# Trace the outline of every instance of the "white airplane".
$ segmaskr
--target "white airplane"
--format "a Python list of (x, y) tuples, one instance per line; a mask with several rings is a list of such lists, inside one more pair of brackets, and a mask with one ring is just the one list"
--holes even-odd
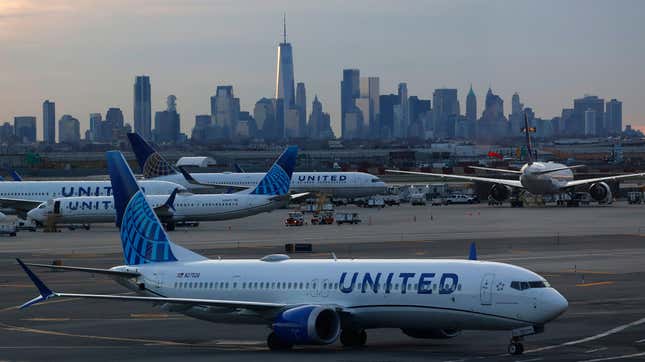
[(528, 119), (525, 113), (525, 124), (524, 131), (526, 136), (528, 163), (524, 164), (520, 170), (501, 169), (473, 166), (470, 168), (514, 175), (519, 179), (507, 179), (471, 176), (395, 170), (386, 170), (386, 172), (437, 177), (448, 179), (466, 180), (492, 184), (489, 195), (495, 200), (501, 202), (506, 201), (511, 195), (513, 189), (525, 190), (534, 195), (551, 195), (571, 192), (576, 186), (589, 185), (588, 192), (594, 200), (600, 203), (610, 203), (613, 199), (611, 189), (606, 181), (645, 176), (645, 173), (626, 174), (579, 180), (574, 180), (573, 169), (585, 166), (582, 165), (570, 166), (558, 163), (534, 161), (530, 133), (536, 130), (528, 125)]
[[(270, 211), (285, 206), (290, 200), (307, 194), (289, 195), (290, 180), (294, 169), (297, 155), (297, 146), (287, 147), (269, 171), (254, 188), (231, 194), (203, 194), (179, 193), (175, 191), (170, 195), (149, 195), (145, 197), (159, 218), (165, 225), (167, 230), (174, 230), (176, 222), (197, 221), (213, 221), (235, 219)], [(42, 225), (52, 218), (57, 223), (91, 223), (114, 222), (116, 213), (112, 196), (85, 196), (77, 197), (56, 198), (43, 203), (28, 212), (27, 217)], [(286, 177), (278, 177), (282, 172), (286, 173)]]
[[(0, 182), (0, 207), (5, 211), (9, 213), (17, 213), (20, 217), (24, 219), (29, 211), (38, 206), (42, 203), (54, 198), (59, 198), (79, 196), (110, 196), (112, 193), (112, 187), (110, 181), (94, 181), (71, 180), (67, 181), (8, 181)], [(176, 189), (186, 191), (185, 187), (175, 183), (159, 180), (140, 180), (139, 182), (142, 188), (147, 195), (169, 195)]]
[(107, 155), (125, 261), (125, 265), (104, 269), (28, 264), (32, 266), (105, 274), (114, 278), (122, 285), (141, 294), (137, 296), (53, 292), (18, 258), (19, 263), (41, 293), (19, 307), (24, 308), (55, 297), (95, 299), (114, 302), (143, 302), (160, 306), (163, 310), (213, 322), (240, 323), (257, 323), (271, 328), (267, 341), (269, 349), (286, 349), (295, 345), (330, 344), (339, 340), (344, 346), (360, 346), (366, 343), (366, 328), (398, 328), (413, 338), (448, 338), (457, 336), (461, 330), (511, 330), (510, 354), (519, 354), (523, 352), (522, 337), (542, 332), (545, 324), (561, 315), (568, 307), (568, 301), (541, 276), (524, 268), (504, 263), (477, 261), (473, 244), (470, 260), (418, 259), (316, 259), (291, 260), (287, 255), (270, 255), (258, 260), (212, 260), (180, 246), (171, 241), (137, 185), (131, 170), (120, 152), (111, 150)]
[[(191, 190), (214, 190), (219, 187), (225, 189), (246, 188), (254, 186), (263, 177), (264, 173), (243, 172), (239, 173), (189, 173), (181, 168), (177, 169), (166, 160), (148, 143), (137, 133), (129, 133), (128, 137), (138, 162), (146, 179), (164, 180), (179, 183)], [(368, 196), (386, 193), (386, 184), (377, 177), (368, 173), (356, 172), (295, 172), (292, 179), (290, 188), (293, 193), (322, 193), (337, 197), (351, 198)]]

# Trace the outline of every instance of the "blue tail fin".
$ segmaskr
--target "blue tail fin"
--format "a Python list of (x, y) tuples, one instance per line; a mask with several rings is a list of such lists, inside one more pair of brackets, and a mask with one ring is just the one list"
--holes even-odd
[(250, 193), (260, 195), (284, 195), (288, 194), (291, 182), (291, 178), (294, 170), (297, 156), (298, 148), (297, 146), (289, 146), (280, 156), (276, 161), (271, 168), (259, 182), (256, 186)]
[(237, 163), (234, 163), (234, 169), (236, 173), (245, 173), (244, 169)]
[(163, 228), (160, 221), (147, 201), (123, 155), (118, 151), (108, 151), (107, 156), (107, 161), (116, 212), (116, 224), (120, 228), (120, 232), (125, 262), (129, 265), (134, 265), (157, 262), (204, 260), (205, 258), (171, 242)]
[(477, 254), (476, 245), (474, 241), (473, 243), (471, 243), (469, 251), (469, 260), (477, 260)]
[(13, 170), (11, 170), (11, 175), (14, 181), (23, 181), (22, 177), (18, 173), (17, 171)]
[(127, 135), (140, 167), (145, 178), (151, 178), (179, 173), (178, 171), (142, 137), (137, 133), (128, 133)]

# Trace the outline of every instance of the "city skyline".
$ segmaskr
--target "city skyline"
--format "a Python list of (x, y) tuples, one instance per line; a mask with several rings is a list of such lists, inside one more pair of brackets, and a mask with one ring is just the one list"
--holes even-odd
[[(637, 70), (643, 59), (643, 50), (633, 46), (643, 34), (643, 27), (629, 20), (644, 6), (637, 2), (622, 1), (614, 5), (573, 1), (563, 5), (552, 1), (551, 8), (532, 4), (452, 2), (421, 2), (408, 10), (382, 3), (377, 6), (331, 4), (327, 7), (282, 3), (269, 6), (257, 2), (248, 14), (230, 4), (189, 1), (182, 6), (156, 1), (129, 7), (130, 13), (93, 1), (74, 3), (56, 0), (50, 5), (36, 6), (34, 1), (9, 1), (10, 5), (0, 5), (0, 24), (9, 55), (0, 61), (7, 74), (0, 79), (0, 121), (9, 122), (16, 116), (37, 116), (38, 139), (42, 139), (42, 102), (47, 99), (56, 102), (56, 114), (69, 114), (81, 121), (81, 130), (88, 128), (89, 114), (113, 107), (121, 107), (127, 122), (133, 123), (132, 80), (139, 74), (150, 74), (152, 86), (152, 112), (165, 110), (165, 97), (173, 93), (181, 100), (182, 132), (189, 134), (197, 114), (208, 113), (208, 99), (219, 85), (234, 85), (242, 110), (251, 112), (257, 99), (274, 95), (276, 48), (282, 37), (282, 12), (287, 11), (298, 81), (304, 82), (310, 95), (316, 95), (330, 114), (334, 131), (340, 136), (340, 94), (338, 86), (344, 68), (359, 68), (362, 74), (379, 77), (381, 94), (397, 93), (398, 83), (407, 82), (408, 93), (430, 99), (435, 88), (458, 88), (458, 98), (463, 107), (471, 82), (477, 96), (478, 117), (484, 108), (484, 95), (489, 86), (509, 105), (512, 93), (519, 92), (525, 105), (534, 109), (537, 117), (550, 118), (558, 115), (563, 108), (571, 108), (573, 99), (590, 93), (608, 100), (615, 97), (623, 102), (623, 123), (643, 128), (645, 121), (645, 110), (639, 109), (643, 74)], [(149, 26), (129, 39), (117, 25), (112, 33), (101, 33), (103, 21), (97, 12), (107, 11), (124, 18), (115, 20), (119, 26), (135, 15), (149, 14), (144, 23)], [(84, 34), (74, 34), (74, 29), (52, 29), (51, 19), (65, 19), (72, 14), (87, 16), (82, 23)], [(567, 10), (573, 8), (578, 12), (604, 21), (591, 24), (568, 24)], [(186, 19), (201, 19), (215, 11), (222, 22), (208, 30), (202, 23), (188, 24)], [(516, 17), (507, 18), (500, 24), (504, 14), (522, 14), (531, 13), (528, 26), (544, 25), (539, 32), (526, 30), (524, 22)], [(234, 27), (222, 16), (254, 21), (248, 27)], [(84, 35), (96, 43), (97, 52), (88, 52), (87, 42), (80, 42), (76, 35)], [(377, 24), (407, 22), (405, 28), (380, 29)], [(158, 36), (160, 22), (170, 26), (168, 36)], [(417, 44), (433, 44), (437, 42), (427, 53), (420, 53)], [(475, 31), (468, 22), (474, 23), (486, 31)], [(459, 19), (466, 22), (458, 27), (450, 20)], [(406, 42), (394, 42), (397, 37), (406, 36)], [(567, 58), (560, 53), (564, 50), (574, 53)], [(167, 53), (175, 47), (177, 54)], [(47, 50), (49, 56), (39, 55)]]

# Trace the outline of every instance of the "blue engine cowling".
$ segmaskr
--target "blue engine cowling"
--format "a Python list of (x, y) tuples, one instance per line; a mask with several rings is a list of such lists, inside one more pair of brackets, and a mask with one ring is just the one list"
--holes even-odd
[(316, 305), (305, 305), (286, 310), (280, 313), (273, 324), (273, 330), (276, 336), (284, 342), (293, 345), (330, 344), (336, 341), (340, 333), (340, 318), (337, 312), (333, 308)]

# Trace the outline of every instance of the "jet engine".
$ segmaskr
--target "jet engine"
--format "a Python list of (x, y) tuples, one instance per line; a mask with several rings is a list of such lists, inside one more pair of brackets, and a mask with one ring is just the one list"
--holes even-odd
[(603, 182), (594, 183), (589, 187), (588, 191), (592, 198), (596, 201), (600, 203), (607, 203), (611, 202), (612, 198), (612, 194), (611, 189), (607, 183)]
[(510, 187), (500, 184), (495, 184), (491, 187), (490, 191), (490, 195), (495, 201), (502, 202), (506, 200), (510, 197), (512, 191)]
[(333, 308), (324, 306), (314, 305), (305, 305), (286, 310), (280, 313), (277, 317), (273, 325), (273, 330), (276, 336), (282, 343), (290, 345), (321, 345), (334, 343), (339, 337), (341, 324), (339, 315)]
[(413, 338), (428, 339), (446, 339), (455, 337), (460, 334), (460, 330), (454, 329), (402, 329), (402, 332), (408, 336)]

